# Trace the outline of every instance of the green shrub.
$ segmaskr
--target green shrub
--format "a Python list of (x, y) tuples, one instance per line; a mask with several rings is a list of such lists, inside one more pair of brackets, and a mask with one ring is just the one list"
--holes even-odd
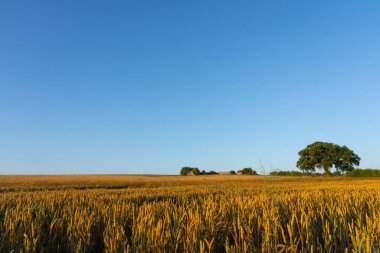
[(350, 177), (380, 177), (380, 170), (378, 169), (355, 169), (353, 170), (348, 172), (346, 175)]
[(301, 176), (310, 175), (302, 172), (296, 171), (273, 171), (269, 173), (271, 174), (269, 175), (276, 176)]
[(332, 176), (342, 176), (342, 173), (340, 171), (336, 171), (332, 173)]

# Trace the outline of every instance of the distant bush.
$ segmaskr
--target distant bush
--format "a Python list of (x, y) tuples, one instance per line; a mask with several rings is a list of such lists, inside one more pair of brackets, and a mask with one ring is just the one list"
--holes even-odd
[(355, 169), (348, 172), (347, 172), (346, 176), (353, 177), (380, 177), (380, 170), (376, 169)]
[(270, 175), (275, 176), (302, 176), (309, 175), (311, 174), (302, 173), (304, 172), (294, 171), (274, 171), (270, 172)]
[(203, 175), (215, 175), (220, 174), (214, 171), (210, 171), (208, 172), (203, 170), (200, 174)]
[(244, 169), (237, 171), (240, 173), (244, 175), (258, 175), (258, 173), (256, 171), (251, 168), (244, 168)]
[(236, 175), (236, 172), (233, 170), (231, 170), (230, 173), (232, 175)]

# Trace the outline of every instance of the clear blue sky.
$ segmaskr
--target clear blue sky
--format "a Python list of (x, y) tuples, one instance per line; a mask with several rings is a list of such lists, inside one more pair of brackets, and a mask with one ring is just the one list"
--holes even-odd
[(362, 157), (361, 167), (380, 167), (380, 1), (115, 1), (0, 1), (0, 173), (178, 173), (181, 166), (195, 166), (207, 170), (234, 170), (249, 166), (257, 169), (260, 159), (266, 168), (293, 169), (298, 158), (297, 152), (308, 144), (318, 140), (347, 145)]

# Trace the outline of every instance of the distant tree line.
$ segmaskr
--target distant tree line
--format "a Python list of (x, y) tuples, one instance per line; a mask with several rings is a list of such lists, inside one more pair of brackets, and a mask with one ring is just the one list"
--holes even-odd
[(183, 176), (192, 175), (213, 175), (220, 174), (214, 171), (210, 171), (208, 172), (204, 170), (200, 171), (199, 168), (193, 167), (183, 167), (180, 172), (180, 175), (185, 175)]
[[(182, 167), (180, 171), (180, 175), (186, 176), (191, 175), (216, 175), (220, 174), (220, 173), (213, 171), (206, 171), (204, 170), (200, 171), (199, 168), (195, 167)], [(229, 171), (229, 174), (234, 175), (238, 174), (247, 175), (258, 175), (258, 173), (254, 170), (251, 168), (245, 168), (241, 170), (240, 169), (237, 173), (233, 170)], [(222, 173), (225, 174), (227, 173)]]
[[(347, 173), (348, 176), (361, 175), (378, 175), (379, 171), (365, 170), (367, 171), (358, 172), (355, 168), (360, 165), (361, 158), (346, 146), (340, 146), (336, 144), (327, 142), (315, 142), (298, 152), (299, 158), (296, 165), (302, 172), (296, 171), (272, 171), (269, 175), (284, 176), (292, 176), (309, 175), (318, 176), (323, 174), (316, 172), (317, 169), (323, 171), (325, 175), (339, 176)], [(223, 172), (220, 173), (213, 171), (208, 172), (204, 170), (200, 171), (197, 167), (183, 167), (180, 172), (181, 175), (203, 175), (226, 174), (259, 175), (256, 171), (251, 168), (245, 168), (236, 172), (232, 169), (229, 173)], [(334, 168), (334, 173), (330, 170)]]
[[(327, 175), (333, 176), (337, 176), (358, 177), (380, 177), (380, 170), (378, 169), (354, 169), (350, 171), (344, 174), (343, 174), (339, 171), (335, 171), (332, 173)], [(313, 173), (306, 173), (298, 171), (273, 171), (268, 175), (275, 176), (323, 176), (327, 174), (317, 173), (319, 172)]]
[(380, 170), (378, 169), (355, 169), (350, 171), (349, 171), (346, 175), (350, 177), (380, 177)]

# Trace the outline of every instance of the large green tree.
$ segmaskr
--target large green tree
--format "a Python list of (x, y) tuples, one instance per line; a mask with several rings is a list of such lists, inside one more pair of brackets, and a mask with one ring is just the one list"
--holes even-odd
[(340, 146), (336, 144), (332, 143), (322, 142), (316, 142), (309, 145), (298, 153), (300, 157), (297, 163), (298, 168), (305, 172), (312, 172), (318, 169), (323, 169), (326, 173), (330, 173), (330, 169), (334, 166), (337, 171), (346, 172), (352, 170), (356, 166), (360, 165), (360, 157), (351, 150), (345, 146)]

